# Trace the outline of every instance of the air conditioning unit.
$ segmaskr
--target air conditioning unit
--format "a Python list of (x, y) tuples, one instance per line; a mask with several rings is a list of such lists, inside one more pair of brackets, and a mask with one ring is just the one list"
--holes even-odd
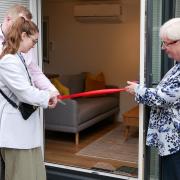
[(78, 4), (74, 6), (73, 12), (74, 16), (78, 21), (83, 22), (89, 23), (90, 22), (94, 22), (111, 23), (120, 23), (122, 20), (122, 5), (120, 4), (106, 4), (99, 3), (95, 4)]

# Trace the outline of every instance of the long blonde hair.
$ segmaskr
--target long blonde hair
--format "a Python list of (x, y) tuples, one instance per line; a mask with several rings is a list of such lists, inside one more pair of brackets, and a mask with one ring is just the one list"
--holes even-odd
[(17, 53), (18, 49), (19, 49), (20, 43), (22, 39), (21, 38), (22, 33), (24, 32), (29, 36), (33, 35), (39, 32), (38, 28), (34, 22), (26, 20), (25, 19), (24, 17), (18, 17), (8, 32), (5, 36), (5, 41), (3, 49), (1, 54), (0, 57), (1, 59), (4, 55), (9, 54), (13, 54)]

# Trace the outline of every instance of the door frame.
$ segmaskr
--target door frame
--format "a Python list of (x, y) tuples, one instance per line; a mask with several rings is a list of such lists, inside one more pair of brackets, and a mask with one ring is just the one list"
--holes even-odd
[[(146, 36), (145, 38), (146, 32), (146, 5), (147, 1), (145, 0), (141, 0), (140, 3), (141, 8), (140, 9), (140, 75), (139, 73), (140, 79), (140, 85), (142, 85), (144, 84), (145, 68), (145, 59), (146, 55), (145, 50), (145, 46)], [(144, 131), (144, 107), (141, 103), (139, 106), (139, 151), (138, 156), (139, 154), (138, 165), (138, 178), (139, 180), (143, 180), (144, 178), (144, 150), (145, 146), (144, 141), (145, 136)]]
[[(91, 177), (95, 175), (98, 177), (103, 176), (109, 179), (115, 178), (116, 179), (120, 179), (137, 180), (137, 178), (126, 177), (124, 176), (118, 175), (102, 172), (91, 170), (80, 168), (63, 165), (59, 165), (59, 164), (45, 162), (46, 167), (48, 176), (53, 179), (53, 176), (60, 177), (67, 177), (71, 178), (74, 177), (75, 179), (75, 174), (79, 173), (80, 175), (82, 172), (82, 176), (78, 176), (78, 178), (77, 179), (83, 176), (83, 177), (87, 177), (87, 174), (91, 175), (89, 176)], [(140, 75), (140, 84), (144, 84), (144, 72), (145, 62), (144, 64), (145, 56), (145, 43), (146, 26), (145, 28), (146, 22), (146, 1), (148, 0), (140, 0)], [(138, 178), (139, 180), (143, 180), (144, 178), (144, 127), (144, 109), (143, 105), (139, 105), (139, 120), (140, 118), (139, 125), (139, 147), (138, 154), (139, 152), (138, 163)], [(41, 54), (39, 59), (39, 63), (42, 68), (42, 51), (41, 49)], [(65, 176), (65, 171), (68, 171), (68, 175), (69, 173), (71, 174), (72, 172), (72, 176)], [(43, 111), (40, 115), (41, 121), (43, 121)], [(41, 4), (39, 4), (38, 11), (40, 11), (40, 15), (41, 13)], [(42, 42), (40, 46), (42, 50)], [(42, 0), (37, 0), (38, 2)]]

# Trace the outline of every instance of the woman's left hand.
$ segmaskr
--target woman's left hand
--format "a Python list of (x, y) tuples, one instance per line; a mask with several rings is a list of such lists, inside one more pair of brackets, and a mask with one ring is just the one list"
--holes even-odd
[(48, 108), (52, 109), (56, 107), (58, 101), (57, 96), (55, 96), (51, 98), (50, 99), (48, 104)]
[(48, 108), (53, 109), (51, 108), (55, 108), (58, 102), (58, 98), (57, 97), (59, 94), (59, 92), (53, 91), (50, 92), (50, 97), (48, 105)]
[(128, 91), (129, 93), (134, 95), (135, 93), (135, 88), (139, 85), (137, 83), (129, 81), (127, 81), (128, 86), (125, 87), (127, 93)]

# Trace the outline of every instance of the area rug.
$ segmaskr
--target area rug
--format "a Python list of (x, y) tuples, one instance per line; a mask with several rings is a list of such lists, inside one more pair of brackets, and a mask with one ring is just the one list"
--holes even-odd
[(84, 156), (107, 159), (125, 162), (133, 163), (137, 164), (138, 160), (138, 137), (136, 136), (129, 136), (128, 140), (124, 141), (124, 139), (123, 135), (124, 131), (121, 126), (119, 126), (106, 134), (92, 143), (87, 146), (76, 153), (76, 155), (83, 156)]

